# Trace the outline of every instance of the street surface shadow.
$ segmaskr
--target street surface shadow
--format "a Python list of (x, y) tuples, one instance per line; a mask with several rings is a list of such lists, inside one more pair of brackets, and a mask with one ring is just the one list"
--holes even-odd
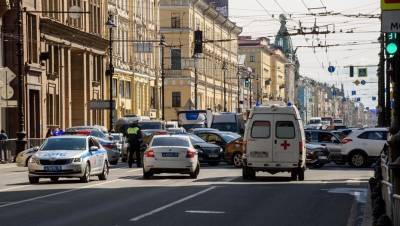
[[(46, 178), (41, 178), (39, 183), (37, 184), (31, 184), (35, 186), (47, 185), (52, 184), (84, 184), (79, 179), (77, 180), (64, 178), (57, 181), (58, 182), (53, 182)], [(27, 185), (31, 185), (27, 180), (27, 182), (15, 183), (11, 184), (7, 184), (6, 186), (10, 186)], [(93, 179), (92, 177), (91, 182), (95, 181), (99, 181), (97, 179)]]

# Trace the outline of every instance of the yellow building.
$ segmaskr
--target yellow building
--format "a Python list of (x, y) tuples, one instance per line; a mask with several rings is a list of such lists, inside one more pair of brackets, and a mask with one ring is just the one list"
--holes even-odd
[(246, 55), (245, 65), (251, 67), (253, 71), (251, 82), (252, 82), (252, 99), (253, 105), (256, 103), (264, 104), (270, 100), (283, 100), (285, 94), (284, 90), (285, 78), (285, 65), (287, 60), (281, 50), (272, 47), (268, 38), (262, 37), (253, 40), (251, 36), (241, 36), (239, 39), (239, 55)]
[(108, 10), (113, 16), (114, 22), (116, 26), (113, 32), (114, 48), (113, 55), (114, 59), (113, 96), (116, 100), (116, 113), (114, 117), (118, 118), (128, 114), (134, 114), (156, 118), (158, 115), (159, 104), (158, 97), (159, 84), (158, 80), (159, 76), (159, 49), (155, 40), (159, 40), (159, 0), (137, 0), (133, 1), (129, 0), (109, 0)]
[[(241, 33), (242, 29), (202, 0), (160, 0), (160, 19), (161, 33), (165, 36), (167, 47), (165, 47), (164, 55), (166, 71), (165, 88), (165, 120), (172, 120), (177, 119), (176, 111), (185, 110), (196, 108), (195, 104), (196, 92), (196, 72), (197, 74), (197, 109), (211, 109), (215, 111), (224, 111), (224, 102), (226, 102), (226, 111), (235, 111), (238, 107), (238, 98), (237, 51), (238, 47), (237, 42), (238, 35)], [(203, 53), (197, 58), (198, 63), (193, 59), (194, 47), (194, 30), (199, 30), (203, 31), (203, 38), (206, 42), (203, 45)]]

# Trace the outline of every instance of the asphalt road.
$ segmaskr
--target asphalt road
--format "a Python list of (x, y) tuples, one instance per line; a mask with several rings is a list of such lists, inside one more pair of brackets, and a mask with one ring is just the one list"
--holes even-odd
[(185, 176), (164, 174), (149, 180), (143, 180), (141, 169), (127, 169), (124, 163), (112, 168), (108, 181), (98, 181), (96, 177), (87, 185), (73, 179), (62, 179), (55, 184), (46, 179), (42, 179), (39, 185), (28, 184), (26, 168), (21, 168), (10, 165), (0, 165), (0, 226), (33, 226), (94, 225), (99, 226), (154, 225), (205, 225), (209, 226), (216, 225), (271, 225), (275, 226), (286, 225), (306, 225), (341, 226), (362, 225), (368, 190), (368, 180), (372, 175), (372, 171), (365, 169), (354, 169), (332, 165), (321, 169), (311, 169), (306, 171), (306, 180), (302, 182), (289, 182), (289, 174), (270, 175), (266, 173), (259, 173), (256, 181), (242, 181), (241, 170), (225, 165), (214, 167), (202, 166), (199, 178), (195, 180)]

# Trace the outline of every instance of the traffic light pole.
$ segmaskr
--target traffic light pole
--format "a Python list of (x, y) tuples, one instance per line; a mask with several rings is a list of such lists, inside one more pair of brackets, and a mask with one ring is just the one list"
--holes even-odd
[(227, 112), (227, 107), (226, 92), (227, 92), (226, 89), (226, 75), (227, 69), (226, 62), (223, 63), (223, 68), (222, 68), (224, 72), (223, 77), (223, 94), (224, 108), (224, 112)]
[(382, 128), (385, 124), (385, 118), (386, 112), (384, 91), (385, 85), (385, 65), (385, 51), (384, 46), (385, 38), (384, 33), (381, 33), (381, 34), (378, 40), (380, 41), (379, 63), (378, 68), (378, 111), (379, 109), (378, 118), (378, 126)]
[(161, 95), (162, 93), (161, 98), (161, 119), (164, 120), (165, 120), (165, 67), (164, 54), (165, 40), (164, 36), (161, 36), (160, 42), (161, 56)]
[(196, 111), (198, 108), (198, 78), (197, 63), (198, 57), (197, 59), (197, 54), (194, 54), (193, 59), (194, 57), (194, 68), (195, 80), (194, 84), (195, 92), (195, 99), (194, 101)]

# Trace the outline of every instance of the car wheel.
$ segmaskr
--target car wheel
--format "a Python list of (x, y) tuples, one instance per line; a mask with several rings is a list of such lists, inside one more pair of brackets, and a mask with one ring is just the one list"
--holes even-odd
[(82, 183), (86, 183), (90, 182), (90, 166), (88, 163), (85, 168), (84, 174), (80, 179), (80, 180)]
[(30, 184), (38, 184), (40, 179), (39, 177), (29, 177), (29, 180)]
[(367, 165), (367, 159), (366, 155), (362, 152), (360, 151), (356, 151), (352, 153), (351, 153), (349, 157), (349, 164), (353, 167), (359, 168), (364, 167)]
[(195, 170), (195, 171), (190, 173), (190, 177), (194, 179), (197, 179), (198, 176), (200, 171), (200, 165), (198, 164)]
[(296, 169), (297, 170), (292, 170), (291, 173), (291, 180), (296, 181), (297, 179), (298, 170)]
[(299, 182), (300, 181), (304, 181), (305, 177), (305, 169), (303, 168), (299, 168), (298, 171), (298, 176), (297, 174), (298, 177)]
[(51, 177), (50, 180), (51, 182), (55, 183), (59, 181), (59, 177)]
[(25, 163), (25, 167), (28, 167), (29, 159), (30, 161), (31, 156), (27, 158)]
[(243, 165), (242, 158), (242, 154), (240, 153), (235, 153), (232, 158), (233, 165), (237, 168), (241, 168)]
[(108, 163), (109, 162), (105, 161), (102, 172), (98, 177), (99, 180), (107, 180), (109, 172), (109, 168)]

